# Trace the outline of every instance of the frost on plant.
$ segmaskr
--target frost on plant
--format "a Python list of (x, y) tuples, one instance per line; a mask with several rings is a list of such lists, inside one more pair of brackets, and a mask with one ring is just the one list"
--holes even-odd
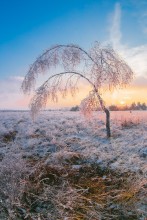
[(84, 116), (89, 117), (91, 116), (91, 112), (95, 110), (99, 107), (99, 104), (96, 96), (94, 92), (93, 91), (89, 93), (89, 96), (88, 96), (84, 99), (81, 101), (80, 109)]
[[(84, 49), (77, 45), (72, 44), (66, 45), (57, 45), (50, 48), (37, 58), (35, 62), (31, 66), (22, 84), (22, 89), (24, 93), (29, 93), (34, 88), (36, 79), (40, 73), (44, 73), (48, 70), (49, 77), (36, 91), (35, 95), (32, 99), (30, 104), (32, 115), (35, 116), (41, 109), (45, 108), (48, 99), (54, 102), (57, 102), (60, 94), (65, 98), (69, 92), (73, 95), (71, 96), (76, 95), (79, 88), (79, 80), (82, 79), (86, 81), (91, 87), (91, 91), (88, 98), (84, 99), (86, 100), (82, 102), (82, 110), (85, 115), (89, 115), (97, 102), (99, 103), (101, 108), (106, 114), (106, 122), (107, 136), (110, 137), (110, 132), (109, 111), (106, 107), (102, 98), (101, 94), (104, 87), (107, 89), (111, 90), (117, 87), (121, 88), (129, 83), (133, 77), (133, 73), (129, 66), (119, 56), (110, 46), (103, 47), (96, 41), (94, 45), (89, 51), (84, 50)], [(62, 71), (58, 73), (52, 72), (57, 66), (61, 67)], [(93, 100), (97, 99), (97, 101)]]

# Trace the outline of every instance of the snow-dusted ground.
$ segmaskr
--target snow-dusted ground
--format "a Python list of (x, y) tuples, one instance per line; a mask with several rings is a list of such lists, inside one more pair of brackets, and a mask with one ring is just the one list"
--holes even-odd
[(90, 120), (86, 120), (79, 112), (47, 111), (49, 112), (42, 112), (33, 123), (31, 119), (29, 112), (0, 112), (0, 161), (8, 155), (10, 154), (21, 155), (25, 158), (28, 157), (41, 157), (48, 156), (48, 160), (58, 163), (72, 152), (80, 153), (84, 157), (86, 161), (95, 162), (103, 166), (108, 166), (113, 169), (118, 169), (124, 172), (129, 170), (137, 172), (146, 177), (147, 173), (147, 111), (117, 112), (111, 112), (111, 123), (112, 137), (109, 139), (106, 138), (105, 125), (105, 114), (101, 112), (96, 112), (94, 116)]

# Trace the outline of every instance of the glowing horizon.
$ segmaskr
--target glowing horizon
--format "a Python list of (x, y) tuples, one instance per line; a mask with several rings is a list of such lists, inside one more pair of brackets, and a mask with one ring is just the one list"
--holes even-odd
[[(102, 96), (106, 106), (115, 105), (120, 106), (131, 105), (134, 101), (135, 103), (139, 102), (144, 103), (144, 101), (147, 105), (147, 97), (143, 97), (142, 93), (143, 94), (147, 94), (147, 88), (145, 87), (133, 87), (129, 86), (125, 89), (117, 90), (112, 91), (114, 92), (108, 91), (106, 91)], [(46, 106), (46, 109), (56, 109), (70, 107), (68, 108), (78, 105), (80, 105), (80, 103), (88, 94), (90, 90), (90, 88), (88, 85), (86, 88), (82, 88), (78, 91), (74, 97), (73, 97), (69, 94), (66, 96), (68, 97), (62, 98), (60, 95), (57, 103), (54, 103), (49, 100)], [(30, 102), (31, 96), (27, 96), (21, 95), (22, 97), (16, 101), (18, 102), (14, 104), (20, 107), (18, 109), (28, 109), (29, 104)], [(17, 109), (17, 108), (14, 107), (10, 109)], [(4, 109), (2, 108), (0, 107), (0, 109)], [(10, 108), (9, 106), (8, 110)]]

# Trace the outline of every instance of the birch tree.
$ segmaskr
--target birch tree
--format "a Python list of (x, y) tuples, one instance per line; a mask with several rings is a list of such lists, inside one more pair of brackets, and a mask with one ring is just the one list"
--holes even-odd
[[(97, 42), (95, 42), (94, 46), (88, 51), (79, 46), (74, 44), (60, 45), (56, 45), (46, 50), (43, 54), (39, 56), (36, 60), (30, 67), (23, 81), (22, 85), (22, 89), (25, 94), (31, 92), (31, 90), (35, 88), (35, 83), (37, 78), (39, 74), (46, 73), (48, 74), (48, 78), (40, 87), (36, 89), (35, 94), (31, 101), (30, 105), (31, 111), (34, 117), (40, 110), (45, 108), (48, 99), (54, 102), (58, 102), (59, 96), (65, 98), (69, 92), (74, 96), (78, 93), (80, 79), (82, 79), (90, 85), (91, 89), (88, 96), (83, 100), (81, 102), (80, 108), (85, 116), (90, 114), (99, 105), (106, 115), (106, 129), (107, 137), (111, 137), (110, 124), (110, 113), (102, 97), (103, 93), (103, 88), (110, 90), (117, 88), (121, 88), (125, 86), (132, 80), (133, 74), (132, 70), (122, 58), (114, 51), (112, 47), (108, 46), (102, 46)], [(54, 71), (57, 67), (63, 70), (56, 73)]]

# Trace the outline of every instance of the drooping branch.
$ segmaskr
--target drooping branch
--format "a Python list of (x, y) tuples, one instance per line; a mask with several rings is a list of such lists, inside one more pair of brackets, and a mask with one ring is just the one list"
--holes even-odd
[(44, 71), (49, 70), (53, 67), (55, 67), (61, 63), (65, 71), (71, 71), (72, 69), (80, 64), (83, 59), (84, 62), (84, 58), (83, 55), (86, 55), (88, 59), (89, 59), (94, 63), (96, 64), (92, 57), (83, 49), (80, 47), (76, 45), (68, 44), (70, 45), (58, 45), (54, 46), (47, 50), (40, 56), (39, 56), (30, 68), (27, 74), (26, 75), (24, 80), (22, 84), (22, 89), (24, 93), (29, 93), (34, 86), (35, 85), (36, 77), (37, 77), (39, 73), (46, 72)]
[[(82, 48), (76, 45), (71, 44), (67, 45), (57, 45), (51, 48), (46, 51), (40, 56), (37, 59), (34, 63), (30, 68), (22, 84), (22, 89), (24, 93), (29, 93), (32, 87), (34, 87), (36, 78), (38, 74), (43, 72), (46, 70), (51, 70), (51, 68), (61, 64), (64, 70), (64, 72), (68, 71), (72, 71), (79, 72), (78, 66), (84, 76), (90, 78), (95, 87), (99, 89), (103, 86), (108, 86), (109, 89), (114, 88), (117, 86), (125, 86), (132, 78), (133, 72), (129, 67), (118, 55), (112, 48), (108, 47), (101, 47), (99, 43), (96, 43), (94, 47), (88, 52)], [(83, 66), (81, 65), (83, 61)]]
[[(32, 115), (36, 115), (39, 111), (41, 109), (45, 107), (48, 99), (50, 99), (54, 102), (57, 102), (58, 100), (58, 95), (60, 94), (63, 96), (61, 97), (66, 97), (67, 93), (70, 92), (72, 96), (75, 95), (75, 94), (78, 89), (77, 84), (79, 80), (79, 79), (84, 79), (91, 85), (92, 89), (94, 88), (94, 84), (86, 77), (82, 74), (74, 71), (69, 72), (63, 72), (50, 76), (36, 91), (36, 93), (34, 97), (32, 98), (30, 106), (31, 108)], [(63, 84), (62, 86), (61, 80), (62, 82), (62, 77), (66, 75), (70, 75), (65, 82), (65, 79)], [(74, 77), (76, 80), (71, 79)]]
[(126, 62), (109, 46), (105, 47), (100, 47), (100, 44), (96, 43), (92, 49), (90, 50), (90, 54), (92, 58), (96, 61), (97, 65), (94, 64), (92, 67), (92, 72), (94, 73), (97, 84), (99, 83), (100, 86), (108, 86), (109, 89), (112, 89), (117, 87), (117, 86), (122, 88), (122, 87), (127, 85), (132, 79), (133, 77), (133, 72)]

